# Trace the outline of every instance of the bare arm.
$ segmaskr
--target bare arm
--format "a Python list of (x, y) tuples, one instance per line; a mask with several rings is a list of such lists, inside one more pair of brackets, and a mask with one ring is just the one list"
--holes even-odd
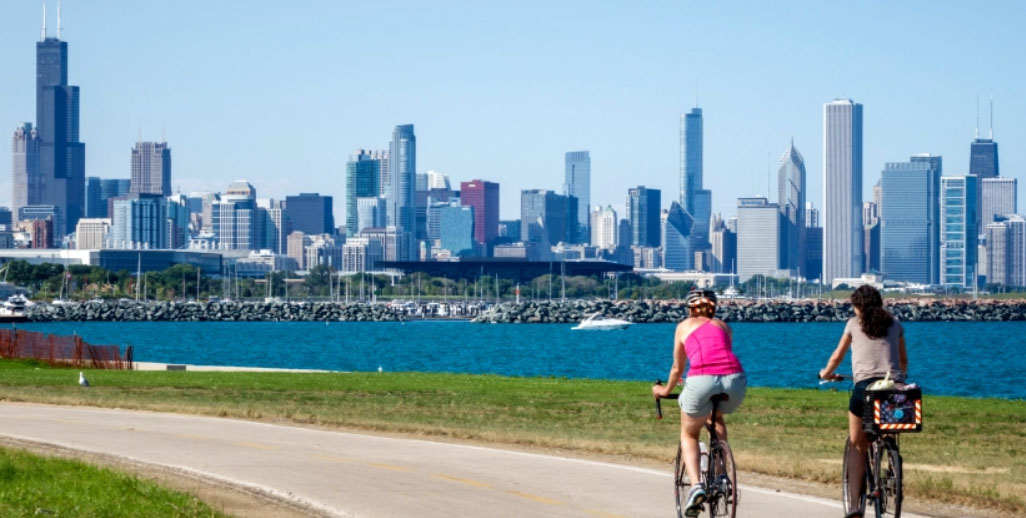
[(686, 362), (686, 356), (683, 345), (683, 341), (687, 334), (685, 324), (682, 323), (677, 326), (674, 337), (673, 362), (665, 385), (656, 385), (652, 387), (654, 397), (665, 397), (671, 394), (672, 390), (678, 383), (683, 373)]
[(845, 333), (841, 338), (837, 347), (831, 356), (825, 368), (820, 371), (820, 379), (828, 379), (834, 376), (836, 370), (839, 366), (848, 350), (852, 342), (852, 338), (850, 334)]
[(900, 371), (903, 377), (907, 377), (908, 361), (906, 347), (906, 343), (905, 338), (903, 332), (899, 336), (898, 350), (899, 354), (899, 359)]

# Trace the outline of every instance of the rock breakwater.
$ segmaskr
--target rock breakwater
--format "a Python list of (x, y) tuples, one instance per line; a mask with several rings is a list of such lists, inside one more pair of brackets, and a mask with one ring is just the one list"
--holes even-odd
[(209, 303), (137, 302), (89, 302), (54, 305), (40, 304), (27, 308), (26, 315), (30, 321), (44, 322), (59, 321), (401, 321), (406, 319), (404, 315), (384, 305), (334, 303), (330, 302), (300, 303), (279, 302), (269, 303), (245, 302), (241, 303), (215, 302)]
[[(683, 301), (568, 301), (564, 302), (529, 302), (517, 304), (508, 303), (495, 306), (475, 318), (473, 322), (502, 323), (576, 323), (594, 313), (599, 313), (607, 317), (620, 318), (636, 323), (663, 323), (680, 321), (686, 316), (686, 308)], [(887, 308), (902, 321), (1026, 321), (1026, 301), (1008, 301), (988, 300), (972, 301), (945, 299), (941, 300), (904, 300), (887, 302)], [(833, 322), (844, 321), (854, 315), (850, 303), (841, 301), (753, 301), (727, 300), (721, 302), (716, 315), (727, 322)]]

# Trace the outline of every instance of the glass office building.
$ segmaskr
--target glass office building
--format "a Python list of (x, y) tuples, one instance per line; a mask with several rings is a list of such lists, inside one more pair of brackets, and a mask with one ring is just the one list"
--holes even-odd
[(880, 240), (881, 254), (881, 272), (890, 280), (926, 284), (939, 284), (940, 229), (939, 214), (940, 181), (942, 173), (941, 157), (920, 156), (906, 162), (886, 164), (881, 174)]
[(941, 178), (941, 196), (940, 200), (941, 226), (941, 245), (940, 250), (941, 268), (941, 282), (944, 286), (968, 289), (973, 287), (976, 274), (977, 242), (978, 231), (975, 219), (977, 177), (973, 175), (964, 176), (945, 176)]

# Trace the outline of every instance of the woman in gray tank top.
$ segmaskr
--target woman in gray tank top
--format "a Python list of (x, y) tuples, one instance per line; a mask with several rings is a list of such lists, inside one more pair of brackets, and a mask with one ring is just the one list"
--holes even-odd
[(836, 370), (850, 347), (852, 354), (852, 363), (855, 385), (849, 403), (849, 436), (854, 448), (850, 451), (848, 480), (854, 487), (849, 487), (849, 493), (856, 501), (849, 503), (849, 509), (854, 509), (846, 518), (863, 517), (858, 495), (861, 495), (869, 446), (863, 427), (863, 398), (866, 388), (875, 381), (888, 377), (899, 382), (904, 382), (908, 364), (903, 328), (900, 322), (884, 308), (881, 294), (873, 286), (863, 285), (856, 289), (850, 297), (856, 316), (848, 321), (839, 343), (829, 360), (827, 366), (820, 371), (820, 379), (834, 379)]

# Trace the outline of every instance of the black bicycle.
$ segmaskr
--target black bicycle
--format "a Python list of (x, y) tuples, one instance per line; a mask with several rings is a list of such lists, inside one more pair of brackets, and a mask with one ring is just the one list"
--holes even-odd
[[(863, 482), (863, 493), (859, 497), (860, 507), (865, 513), (867, 500), (872, 502), (876, 518), (889, 517), (900, 518), (903, 497), (902, 488), (902, 458), (900, 453), (899, 432), (906, 431), (919, 431), (921, 427), (921, 402), (913, 402), (910, 410), (916, 414), (911, 416), (913, 421), (918, 421), (918, 429), (911, 425), (895, 424), (883, 424), (884, 427), (900, 427), (882, 430), (879, 423), (881, 415), (880, 404), (868, 409), (863, 419), (869, 445), (867, 454), (865, 478)], [(853, 446), (849, 435), (845, 442), (844, 454), (842, 466), (842, 505), (846, 514), (855, 510), (850, 507), (851, 498), (848, 472), (849, 454)], [(820, 384), (853, 380), (851, 376), (835, 375), (834, 379), (820, 380)], [(898, 410), (898, 419), (903, 418), (905, 410)], [(885, 421), (887, 410), (884, 406)], [(891, 409), (891, 417), (896, 412)]]
[[(706, 426), (709, 436), (706, 467), (699, 469), (707, 496), (708, 512), (711, 517), (724, 517), (735, 518), (738, 501), (738, 491), (735, 462), (729, 444), (720, 440), (715, 429), (714, 419), (711, 417)], [(688, 494), (691, 483), (687, 476), (684, 463), (682, 445), (678, 443), (674, 471), (674, 491), (678, 518), (684, 518)], [(716, 416), (719, 404), (727, 398), (726, 393), (711, 397), (713, 407), (711, 416)], [(656, 398), (657, 418), (662, 419), (661, 398)], [(681, 394), (671, 394), (664, 399), (678, 399)], [(662, 385), (661, 380), (657, 380), (656, 385)]]

